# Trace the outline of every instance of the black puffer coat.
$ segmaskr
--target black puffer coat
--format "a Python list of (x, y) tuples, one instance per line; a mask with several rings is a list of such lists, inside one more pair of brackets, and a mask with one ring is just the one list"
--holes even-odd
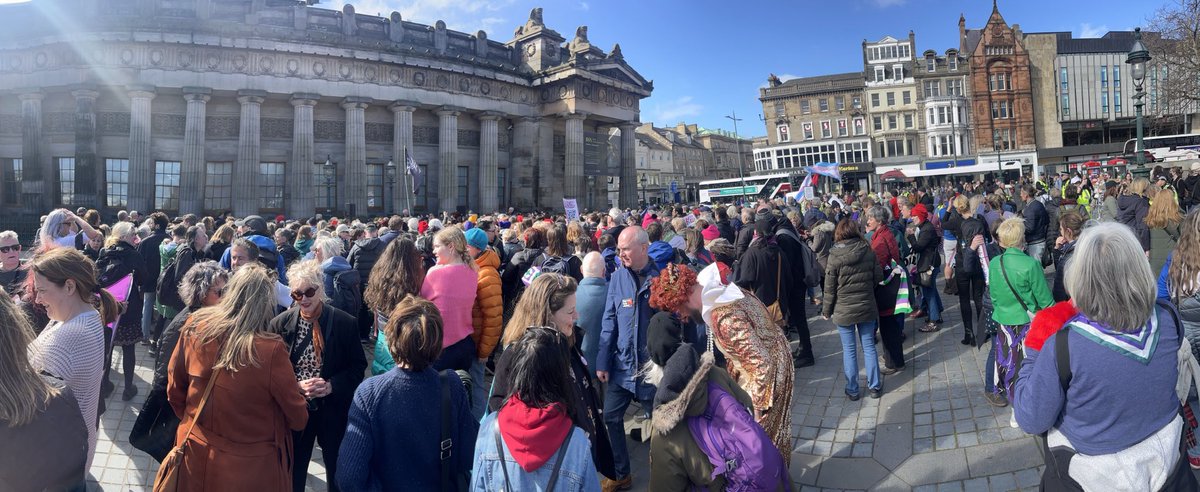
[(120, 241), (116, 244), (102, 250), (100, 257), (96, 264), (98, 275), (97, 282), (102, 287), (109, 287), (129, 275), (133, 275), (133, 280), (127, 300), (127, 306), (117, 325), (124, 327), (136, 327), (140, 330), (143, 301), (142, 288), (150, 275), (143, 260), (143, 256), (139, 254), (135, 247), (124, 241)]
[(876, 284), (883, 280), (883, 274), (876, 262), (876, 256), (867, 242), (861, 239), (851, 239), (837, 242), (831, 247), (825, 274), (824, 296), (822, 306), (823, 315), (831, 318), (836, 325), (844, 326), (876, 320), (878, 316), (874, 293)]
[(1150, 251), (1150, 231), (1145, 219), (1149, 211), (1150, 205), (1148, 198), (1138, 195), (1123, 195), (1118, 198), (1118, 210), (1117, 221), (1130, 227), (1139, 241), (1144, 251)]

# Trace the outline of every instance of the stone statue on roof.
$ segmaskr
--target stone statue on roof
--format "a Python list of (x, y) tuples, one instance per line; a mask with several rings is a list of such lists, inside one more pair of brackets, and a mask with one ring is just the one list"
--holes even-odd
[(577, 28), (576, 35), (569, 45), (569, 50), (572, 52), (585, 51), (590, 49), (590, 44), (587, 38), (587, 26), (585, 25)]
[(543, 8), (537, 7), (531, 10), (529, 18), (523, 26), (518, 26), (514, 33), (515, 36), (520, 36), (527, 33), (544, 28), (542, 9)]
[(768, 79), (768, 83), (770, 87), (775, 87), (781, 85), (781, 81), (779, 77), (773, 73), (770, 73)]

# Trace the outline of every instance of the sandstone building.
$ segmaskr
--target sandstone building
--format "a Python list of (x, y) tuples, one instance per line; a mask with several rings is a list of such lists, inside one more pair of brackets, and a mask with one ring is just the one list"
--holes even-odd
[[(364, 215), (409, 209), (432, 211), (561, 208), (563, 196), (606, 207), (608, 181), (619, 183), (620, 205), (636, 205), (634, 154), (640, 100), (649, 96), (654, 85), (626, 63), (618, 45), (606, 52), (590, 43), (584, 25), (569, 40), (544, 24), (540, 7), (507, 40), (495, 41), (484, 31), (468, 34), (449, 30), (441, 20), (432, 26), (408, 22), (396, 12), (387, 17), (358, 14), (350, 4), (337, 12), (290, 0), (44, 0), (0, 9), (0, 169), (3, 175), (0, 197), (3, 213), (41, 214), (56, 206), (88, 206), (110, 213), (118, 209), (163, 210), (173, 213), (220, 213), (307, 216), (326, 210)], [(404, 173), (406, 151), (423, 170), (424, 184), (414, 197)], [(619, 131), (618, 145), (609, 144), (609, 134)]]

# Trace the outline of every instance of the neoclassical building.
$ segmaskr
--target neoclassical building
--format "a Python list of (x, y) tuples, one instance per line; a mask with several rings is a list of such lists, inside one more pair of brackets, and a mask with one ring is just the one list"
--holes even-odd
[[(570, 40), (544, 25), (539, 7), (508, 41), (492, 41), (484, 31), (468, 34), (403, 20), (398, 12), (386, 17), (358, 14), (350, 4), (336, 12), (294, 0), (40, 0), (0, 9), (0, 212), (37, 215), (59, 205), (179, 213), (283, 214), (292, 219), (327, 211), (365, 215), (404, 210), (431, 211), (561, 208), (564, 196), (598, 207), (608, 206), (608, 183), (618, 182), (620, 206), (633, 206), (637, 201), (634, 130), (639, 123), (640, 100), (649, 96), (654, 86), (626, 63), (618, 45), (606, 52), (590, 44), (585, 25)], [(415, 196), (405, 170), (406, 152), (420, 168), (423, 180)]]

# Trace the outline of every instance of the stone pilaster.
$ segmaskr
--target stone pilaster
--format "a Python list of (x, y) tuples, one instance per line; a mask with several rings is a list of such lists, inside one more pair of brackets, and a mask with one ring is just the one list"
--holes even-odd
[(455, 211), (458, 206), (468, 206), (464, 203), (460, 204), (457, 199), (457, 165), (458, 129), (457, 120), (459, 113), (456, 109), (445, 106), (435, 112), (439, 115), (439, 155), (438, 190), (439, 210), (433, 210), (429, 212), (448, 212)]
[(569, 113), (564, 115), (566, 131), (565, 138), (566, 144), (565, 155), (563, 198), (575, 198), (582, 204), (584, 185), (584, 136), (583, 123), (588, 114), (584, 113)]
[(293, 147), (289, 172), (286, 173), (286, 213), (289, 218), (300, 219), (314, 215), (317, 207), (327, 205), (316, 203), (316, 186), (325, 183), (314, 183), (314, 164), (316, 160), (314, 153), (314, 125), (313, 120), (314, 108), (319, 98), (318, 94), (297, 93), (292, 95), (290, 102), (294, 106), (293, 127)]
[(392, 195), (393, 199), (393, 210), (407, 210), (410, 214), (418, 201), (412, 192), (412, 176), (408, 175), (407, 164), (405, 154), (413, 152), (413, 113), (417, 107), (416, 103), (405, 101), (395, 101), (388, 107), (393, 113), (394, 131), (393, 138), (392, 159), (396, 166), (396, 176)]
[(75, 176), (75, 205), (94, 207), (106, 206), (105, 199), (104, 173), (97, 155), (95, 102), (99, 92), (90, 88), (82, 88), (70, 92), (75, 98)]
[(535, 170), (538, 190), (536, 207), (540, 209), (560, 209), (562, 205), (562, 183), (556, 179), (555, 173), (554, 150), (554, 129), (556, 120), (551, 117), (543, 117), (538, 122), (536, 144), (536, 166)]
[(211, 97), (211, 89), (206, 87), (184, 87), (183, 96), (186, 101), (186, 112), (183, 155), (180, 173), (180, 214), (199, 214), (204, 213), (204, 205), (206, 166), (205, 148), (206, 138), (206, 105)]
[(151, 113), (152, 100), (155, 96), (154, 88), (149, 86), (130, 86), (129, 91), (131, 113), (130, 118), (129, 149), (129, 207), (145, 214), (154, 211), (155, 166), (151, 150)]
[(479, 178), (479, 186), (480, 202), (478, 208), (481, 213), (490, 213), (499, 209), (502, 204), (498, 203), (499, 185), (497, 181), (498, 153), (498, 122), (502, 115), (494, 112), (484, 112), (479, 115), (481, 127)]
[(510, 203), (503, 205), (515, 207), (520, 210), (528, 210), (535, 206), (536, 183), (534, 170), (536, 165), (535, 154), (535, 144), (537, 133), (538, 117), (521, 117), (514, 120), (514, 127), (512, 147), (510, 151), (510, 162), (509, 171), (513, 176), (510, 180), (512, 184), (510, 196)]
[[(367, 185), (365, 126), (365, 110), (370, 102), (370, 98), (352, 97), (346, 97), (341, 104), (345, 112), (345, 160), (343, 172), (345, 188), (345, 201), (354, 205), (354, 215), (367, 216)], [(379, 201), (384, 197), (376, 197)]]
[(257, 214), (261, 206), (261, 194), (256, 185), (260, 169), (261, 122), (260, 117), (261, 105), (266, 95), (265, 91), (255, 90), (239, 90), (237, 99), (240, 104), (240, 120), (237, 162), (233, 171), (232, 201), (234, 214), (239, 217)]
[(630, 122), (619, 125), (621, 136), (620, 140), (621, 146), (619, 193), (619, 206), (625, 208), (637, 207), (638, 201), (636, 159), (636, 145), (635, 132), (637, 127), (635, 123)]

